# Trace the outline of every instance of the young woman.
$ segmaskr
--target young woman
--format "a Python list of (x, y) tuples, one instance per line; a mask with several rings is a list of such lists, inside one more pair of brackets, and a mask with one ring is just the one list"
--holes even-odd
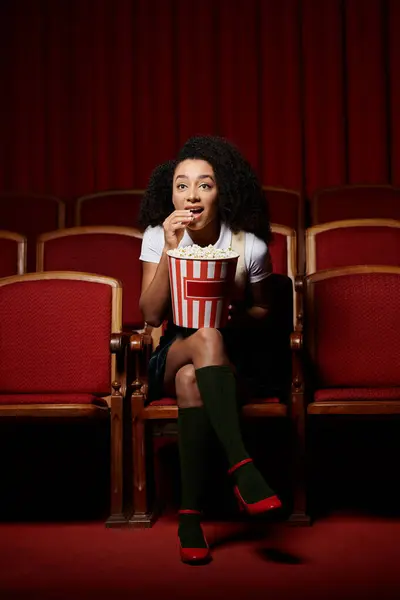
[[(179, 447), (182, 486), (178, 533), (182, 561), (196, 563), (209, 561), (210, 552), (200, 524), (200, 515), (208, 461), (207, 452), (211, 435), (216, 435), (229, 463), (229, 472), (234, 480), (234, 491), (240, 504), (250, 514), (258, 514), (281, 506), (281, 502), (254, 465), (243, 443), (240, 427), (237, 383), (250, 376), (251, 350), (237, 343), (241, 333), (260, 327), (267, 314), (267, 278), (271, 271), (268, 243), (271, 235), (267, 208), (261, 187), (249, 164), (232, 144), (221, 138), (205, 136), (188, 139), (175, 161), (166, 163), (156, 168), (151, 177), (141, 208), (141, 222), (146, 227), (142, 245), (143, 276), (140, 306), (146, 322), (156, 327), (168, 319), (167, 329), (149, 363), (149, 401), (172, 394), (177, 398)], [(243, 295), (235, 304), (228, 327), (221, 330), (206, 328), (196, 330), (177, 327), (172, 323), (167, 251), (194, 244), (201, 246), (213, 245), (217, 248), (228, 248), (232, 242), (232, 233), (244, 231), (244, 261), (247, 279), (247, 288), (237, 291)]]

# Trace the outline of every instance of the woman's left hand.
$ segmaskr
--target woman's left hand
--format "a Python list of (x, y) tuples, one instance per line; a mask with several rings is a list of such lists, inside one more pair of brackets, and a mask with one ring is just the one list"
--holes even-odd
[(239, 312), (237, 306), (234, 304), (230, 304), (228, 308), (229, 311), (228, 316), (228, 321), (227, 326), (230, 327), (236, 327), (238, 324), (239, 316)]
[(257, 307), (252, 307), (248, 309), (236, 304), (231, 304), (229, 307), (228, 320), (227, 327), (232, 328), (230, 327), (240, 328), (259, 327), (260, 325), (265, 319), (268, 313), (267, 308)]

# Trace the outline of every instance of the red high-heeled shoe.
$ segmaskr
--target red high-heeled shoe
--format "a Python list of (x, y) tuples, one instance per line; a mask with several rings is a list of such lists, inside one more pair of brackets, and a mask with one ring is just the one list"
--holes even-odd
[[(209, 562), (211, 559), (211, 555), (209, 547), (206, 540), (207, 548), (188, 548), (180, 546), (180, 553), (181, 561), (188, 564), (203, 564)], [(194, 510), (188, 510), (180, 510), (178, 514), (194, 514), (201, 515), (200, 511)]]
[[(234, 490), (235, 495), (239, 503), (239, 505), (242, 509), (247, 511), (248, 514), (252, 515), (256, 515), (275, 509), (281, 508), (282, 504), (280, 500), (277, 495), (270, 496), (254, 503), (246, 503), (246, 502), (241, 495), (239, 489), (237, 485), (235, 485)], [(253, 461), (251, 458), (248, 458), (243, 460), (231, 467), (228, 471), (229, 474), (231, 474), (241, 467)]]

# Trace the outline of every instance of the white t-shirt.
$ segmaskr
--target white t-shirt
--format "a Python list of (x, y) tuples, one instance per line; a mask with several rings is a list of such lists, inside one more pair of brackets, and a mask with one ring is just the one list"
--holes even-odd
[[(245, 253), (244, 262), (250, 283), (257, 283), (269, 276), (272, 270), (270, 257), (266, 243), (252, 233), (245, 232)], [(164, 246), (164, 231), (162, 226), (149, 227), (145, 230), (142, 242), (140, 260), (159, 264)], [(218, 240), (214, 245), (216, 248), (225, 249), (231, 246), (232, 240), (232, 232), (226, 224), (222, 223)], [(183, 237), (178, 247), (186, 247), (194, 243), (190, 237), (188, 230), (186, 229)]]

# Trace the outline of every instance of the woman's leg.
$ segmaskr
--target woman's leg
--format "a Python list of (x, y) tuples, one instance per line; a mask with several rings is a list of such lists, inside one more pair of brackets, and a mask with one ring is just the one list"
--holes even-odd
[[(201, 399), (196, 382), (194, 367), (190, 364), (181, 368), (177, 373), (175, 379), (175, 390), (178, 406), (178, 418), (179, 448), (181, 479), (181, 509), (179, 519), (179, 528), (178, 533), (182, 548), (207, 548), (207, 544), (204, 538), (200, 523), (200, 513), (202, 509), (207, 476), (207, 468), (209, 464), (209, 449), (214, 433)], [(182, 511), (197, 511), (197, 514), (188, 512)]]
[[(178, 426), (181, 481), (181, 507), (178, 534), (180, 539), (181, 547), (185, 549), (207, 549), (207, 543), (204, 537), (200, 522), (202, 503), (206, 485), (206, 475), (210, 457), (209, 450), (215, 434), (203, 405), (197, 384), (195, 370), (195, 366), (210, 364), (226, 364), (228, 359), (223, 348), (218, 344), (212, 344), (212, 338), (217, 337), (213, 332), (202, 335), (200, 330), (188, 338), (176, 340), (168, 350), (164, 380), (164, 387), (166, 392), (177, 396), (178, 410)], [(197, 511), (197, 513), (186, 513), (181, 511)]]
[[(238, 409), (236, 384), (235, 377), (226, 354), (223, 339), (218, 330), (205, 328), (199, 330), (188, 338), (176, 341), (169, 350), (166, 363), (165, 380), (166, 385), (170, 385), (175, 379), (177, 372), (186, 365), (193, 365), (198, 391), (212, 426), (226, 454), (230, 468), (249, 458), (242, 439)], [(255, 503), (266, 498), (274, 496), (273, 490), (268, 486), (259, 472), (249, 461), (234, 473), (236, 483), (245, 502), (249, 504)]]

